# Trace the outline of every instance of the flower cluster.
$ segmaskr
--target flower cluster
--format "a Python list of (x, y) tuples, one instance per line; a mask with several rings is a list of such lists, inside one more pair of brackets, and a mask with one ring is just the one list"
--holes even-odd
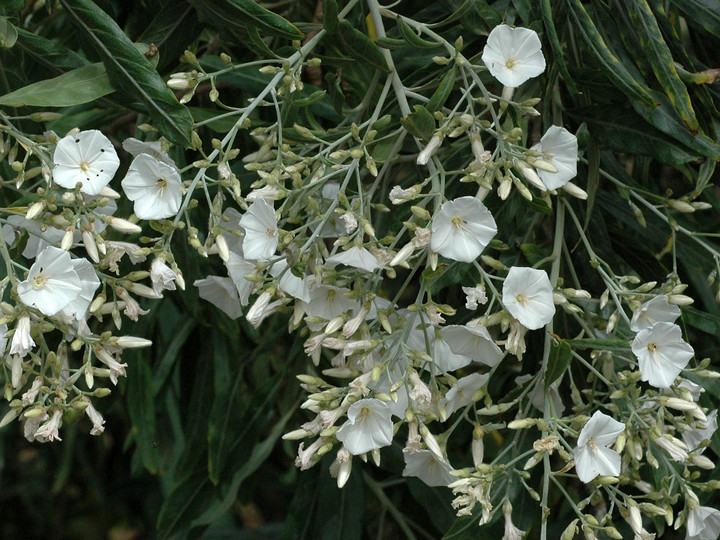
[[(29, 206), (4, 208), (1, 250), (9, 273), (0, 283), (8, 411), (1, 425), (20, 419), (26, 438), (43, 442), (59, 439), (63, 420), (83, 410), (98, 436), (106, 423), (91, 399), (109, 394), (95, 379), (124, 377), (123, 349), (150, 346), (150, 341), (119, 334), (124, 316), (135, 321), (146, 313), (137, 297), (156, 299), (185, 285), (172, 245), (181, 238), (216, 270), (193, 281), (199, 295), (231, 319), (243, 317), (255, 329), (278, 313), (303, 343), (308, 370), (297, 377), (308, 397), (300, 407), (309, 416), (284, 439), (299, 440), (296, 463), (301, 470), (315, 466), (326, 453), (335, 456), (330, 471), (342, 488), (359, 459), (379, 465), (386, 447), (401, 449), (405, 467), (398, 474), (452, 490), (458, 516), (473, 515), (481, 526), (502, 511), (507, 539), (525, 534), (513, 523), (513, 496), (522, 488), (546, 509), (551, 484), (575, 483), (577, 489), (561, 489), (578, 516), (566, 530), (571, 538), (578, 520), (589, 539), (600, 532), (617, 538), (615, 509), (639, 538), (648, 538), (649, 518), (663, 516), (668, 524), (687, 525), (688, 538), (708, 538), (718, 532), (720, 511), (701, 505), (695, 491), (714, 489), (696, 470), (715, 467), (704, 452), (717, 427), (717, 414), (701, 404), (698, 380), (717, 376), (704, 361), (690, 363), (695, 354), (676, 322), (690, 299), (674, 270), (661, 285), (618, 272), (595, 252), (577, 212), (589, 195), (575, 183), (581, 149), (576, 136), (563, 127), (535, 124), (537, 99), (525, 96), (546, 67), (539, 36), (530, 29), (500, 25), (491, 31), (478, 65), (423, 24), (407, 20), (415, 31), (442, 42), (451, 57), (435, 57), (437, 65), (451, 64), (463, 86), (452, 109), (440, 103), (431, 113), (426, 99), (411, 112), (406, 99), (420, 95), (388, 77), (383, 100), (393, 91), (404, 118), (401, 124), (364, 102), (353, 122), (342, 122), (336, 133), (285, 124), (278, 103), (302, 90), (301, 70), (315, 41), (311, 40), (281, 65), (260, 68), (270, 78), (268, 93), (224, 114), (238, 118), (223, 140), (212, 139), (212, 151), (184, 167), (175, 164), (188, 156), (165, 141), (124, 140), (120, 157), (109, 139), (98, 130), (72, 131), (62, 139), (49, 132), (27, 148), (41, 164), (42, 178), (34, 182)], [(180, 101), (192, 101), (199, 82), (209, 80), (217, 101), (216, 73), (174, 73), (167, 86), (187, 92)], [(244, 154), (232, 145), (240, 129), (258, 146)], [(536, 490), (530, 486), (530, 470), (542, 464), (544, 484)], [(571, 499), (592, 481), (595, 493), (582, 502)], [(487, 436), (504, 443), (503, 450), (485, 453)], [(113, 184), (122, 157), (129, 163), (124, 179)], [(424, 129), (414, 128), (413, 115), (423, 116)], [(255, 120), (265, 109), (273, 122)], [(598, 508), (595, 515), (582, 511), (590, 503)], [(682, 497), (684, 510), (671, 508)]]

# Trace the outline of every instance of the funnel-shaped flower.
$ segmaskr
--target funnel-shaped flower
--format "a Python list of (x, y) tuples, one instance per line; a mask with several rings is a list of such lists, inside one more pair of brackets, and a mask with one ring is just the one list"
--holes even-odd
[(686, 540), (716, 540), (720, 534), (720, 511), (712, 507), (700, 506), (696, 506), (689, 511), (687, 518)]
[(443, 328), (442, 333), (445, 340), (453, 353), (469, 357), (474, 361), (482, 363), (491, 367), (495, 366), (501, 361), (503, 354), (501, 350), (495, 343), (486, 329), (482, 326), (472, 327), (457, 325), (450, 325)]
[(182, 186), (180, 176), (176, 169), (156, 159), (149, 154), (141, 153), (133, 160), (127, 173), (121, 184), (128, 198), (135, 203), (133, 209), (138, 218), (152, 220), (162, 219), (175, 216), (180, 208), (182, 197)]
[(245, 231), (242, 247), (245, 260), (266, 261), (274, 254), (278, 244), (278, 232), (277, 221), (273, 207), (266, 203), (264, 199), (260, 198), (255, 200), (240, 220), (239, 224)]
[(110, 140), (97, 130), (80, 131), (75, 135), (68, 135), (58, 142), (53, 157), (54, 166), (53, 171), (53, 180), (59, 185), (68, 189), (74, 189), (77, 183), (81, 184), (80, 191), (90, 195), (97, 195), (112, 179), (120, 163), (116, 152)]
[(525, 267), (511, 267), (503, 285), (503, 304), (510, 314), (514, 317), (525, 327), (532, 330), (539, 329), (551, 321), (555, 313), (555, 308), (553, 300), (552, 286), (546, 272), (541, 270)]
[(633, 314), (630, 324), (631, 330), (638, 332), (650, 327), (657, 322), (663, 322), (674, 323), (677, 318), (681, 315), (681, 310), (677, 305), (669, 304), (667, 295), (660, 295), (641, 305)]
[(51, 316), (59, 312), (78, 296), (82, 289), (82, 284), (73, 264), (69, 253), (53, 246), (49, 246), (40, 253), (31, 268), (27, 279), (19, 284), (17, 288), (19, 298), (26, 305), (35, 307), (46, 315)]
[(242, 315), (242, 312), (237, 291), (232, 279), (218, 276), (208, 276), (207, 278), (196, 281), (192, 284), (200, 290), (198, 292), (200, 297), (208, 301), (217, 307), (232, 319), (236, 319)]
[(432, 226), (432, 235), (430, 245), (432, 250), (447, 258), (462, 262), (472, 262), (480, 255), (497, 232), (497, 227), (492, 215), (482, 202), (474, 197), (466, 196), (444, 203), (433, 219)]
[(682, 333), (680, 327), (670, 322), (658, 322), (650, 327), (640, 331), (636, 336), (632, 344), (632, 350), (639, 362), (639, 368), (642, 373), (641, 379), (658, 388), (667, 388), (671, 386), (675, 379), (686, 366), (694, 354), (693, 348), (682, 339)]
[(347, 413), (348, 419), (341, 427), (336, 434), (338, 440), (342, 442), (351, 454), (356, 455), (390, 445), (393, 437), (393, 424), (391, 418), (391, 411), (388, 404), (375, 398), (360, 399), (350, 406)]
[(538, 149), (543, 155), (542, 159), (555, 167), (558, 172), (551, 172), (540, 169), (536, 171), (547, 188), (551, 190), (560, 188), (577, 175), (578, 142), (576, 136), (564, 128), (557, 126), (551, 126), (541, 139)]
[(494, 28), (490, 33), (482, 55), (482, 59), (491, 74), (505, 86), (514, 88), (519, 86), (529, 79), (540, 75), (545, 69), (546, 64), (541, 49), (541, 42), (536, 32), (522, 27), (512, 28), (507, 25), (501, 25)]
[(416, 477), (423, 481), (426, 485), (433, 487), (440, 486), (447, 486), (458, 479), (449, 473), (454, 469), (446, 462), (438, 460), (436, 456), (429, 450), (424, 449), (417, 452), (405, 453), (403, 455), (406, 465), (402, 473), (403, 477)]
[(578, 439), (578, 445), (574, 450), (575, 464), (578, 478), (584, 482), (589, 482), (599, 475), (606, 476), (619, 476), (621, 466), (621, 456), (616, 452), (608, 448), (625, 429), (626, 425), (597, 410), (583, 428)]

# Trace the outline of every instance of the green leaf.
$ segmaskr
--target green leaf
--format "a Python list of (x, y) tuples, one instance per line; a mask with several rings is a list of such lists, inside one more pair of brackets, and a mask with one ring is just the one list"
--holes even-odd
[(159, 12), (139, 37), (138, 41), (149, 43), (154, 43), (160, 52), (160, 60), (157, 68), (161, 73), (168, 67), (177, 63), (179, 58), (187, 47), (195, 40), (202, 30), (203, 26), (200, 22), (194, 9), (188, 2), (173, 2)]
[(414, 105), (414, 112), (406, 117), (401, 119), (401, 123), (410, 134), (419, 139), (424, 140), (429, 140), (432, 136), (435, 130), (435, 120), (432, 114), (423, 105)]
[(144, 56), (138, 52), (134, 45), (110, 16), (101, 10), (91, 0), (60, 0), (77, 30), (81, 32), (101, 58), (104, 64), (111, 82), (116, 89), (130, 98), (143, 103), (151, 116), (154, 126), (170, 141), (184, 147), (191, 146), (192, 117), (188, 109), (179, 103), (174, 94)]
[(96, 63), (75, 69), (57, 77), (32, 84), (0, 97), (0, 105), (16, 107), (25, 106), (50, 107), (66, 107), (90, 102), (115, 91), (108, 78), (105, 68), (102, 63)]
[(595, 57), (605, 69), (606, 73), (618, 88), (633, 100), (647, 107), (655, 107), (655, 102), (649, 93), (649, 89), (643, 84), (636, 80), (609, 48), (580, 0), (565, 0), (576, 23), (574, 27), (578, 29), (584, 41)]
[[(308, 537), (317, 540), (360, 540), (363, 529), (362, 523), (365, 501), (365, 491), (359, 466), (351, 475), (343, 489), (338, 488), (335, 480), (328, 474), (321, 474), (318, 483), (318, 501), (317, 516), (313, 533)], [(326, 459), (317, 466), (329, 466), (329, 463), (325, 464)]]
[(635, 34), (640, 41), (642, 48), (657, 79), (673, 106), (679, 113), (684, 122), (693, 133), (698, 131), (699, 125), (686, 86), (679, 77), (674, 66), (672, 54), (663, 37), (657, 22), (649, 6), (645, 0), (632, 0), (628, 13), (631, 21), (633, 22)]
[(457, 8), (452, 10), (451, 15), (439, 22), (427, 26), (433, 28), (438, 27), (455, 22), (463, 18), (466, 14), (475, 4), (477, 0), (466, 0)]
[(338, 28), (337, 37), (343, 51), (351, 57), (360, 62), (370, 64), (376, 68), (386, 72), (390, 71), (383, 53), (367, 35), (354, 28), (349, 21), (344, 19), (338, 22)]
[(416, 48), (427, 49), (435, 48), (441, 46), (441, 43), (428, 41), (418, 36), (412, 28), (405, 23), (402, 17), (398, 16), (396, 19), (396, 23), (401, 36), (408, 44)]
[(623, 352), (627, 352), (630, 347), (630, 342), (626, 340), (612, 339), (575, 339), (571, 340), (567, 340), (567, 342), (572, 349), (579, 350), (601, 350)]
[(651, 126), (631, 110), (614, 106), (595, 106), (574, 111), (573, 116), (582, 121), (586, 121), (593, 136), (602, 141), (611, 148), (617, 151), (642, 154), (653, 156), (664, 163), (678, 166), (696, 160), (699, 155), (678, 144), (670, 138)]
[(704, 191), (713, 175), (716, 167), (717, 162), (713, 160), (706, 160), (701, 164), (696, 183), (696, 187), (690, 196), (690, 199), (693, 199), (700, 195)]
[(550, 0), (541, 0), (540, 4), (543, 21), (545, 28), (546, 34), (550, 43), (553, 54), (552, 57), (557, 65), (564, 82), (573, 93), (577, 94), (578, 90), (573, 79), (570, 75), (565, 60), (565, 54), (563, 50), (562, 45), (558, 36), (553, 16)]
[(280, 16), (262, 7), (253, 0), (190, 0), (191, 4), (195, 7), (202, 21), (219, 29), (226, 29), (234, 33), (238, 28), (244, 28), (250, 25), (261, 28), (270, 35), (292, 40), (300, 40), (305, 36), (298, 28)]
[(720, 3), (716, 0), (671, 0), (671, 3), (676, 6), (679, 10), (685, 14), (688, 25), (693, 26), (699, 26), (715, 36), (720, 38)]
[(665, 95), (656, 91), (650, 91), (659, 106), (651, 110), (633, 103), (633, 109), (648, 122), (662, 132), (680, 142), (700, 155), (716, 160), (720, 159), (720, 145), (702, 133), (693, 134)]
[(443, 487), (430, 487), (420, 480), (416, 478), (407, 478), (407, 486), (413, 498), (424, 508), (432, 509), (428, 516), (438, 531), (446, 531), (455, 523), (456, 516), (452, 508), (452, 499), (451, 492)]
[(213, 503), (216, 497), (213, 486), (208, 480), (204, 468), (196, 471), (181, 483), (173, 488), (165, 500), (159, 512), (157, 525), (158, 533), (158, 538), (163, 539), (168, 538), (179, 532), (188, 530), (193, 520), (203, 514)]
[(384, 37), (380, 37), (375, 40), (375, 44), (379, 47), (392, 50), (402, 48), (407, 46), (406, 40), (393, 38)]
[(572, 358), (572, 348), (569, 342), (565, 340), (553, 341), (551, 347), (547, 365), (547, 369), (545, 373), (544, 385), (546, 390), (557, 380), (564, 374), (568, 367)]
[(341, 85), (341, 78), (332, 73), (327, 73), (325, 76), (325, 81), (327, 85), (329, 95), (334, 109), (338, 114), (342, 114), (342, 107), (345, 102), (345, 97)]
[(455, 63), (451, 68), (443, 77), (435, 92), (434, 92), (426, 106), (427, 110), (432, 113), (440, 109), (446, 102), (455, 86), (456, 70)]
[(19, 35), (17, 47), (22, 50), (23, 54), (31, 58), (33, 64), (38, 64), (58, 75), (74, 69), (88, 64), (87, 60), (74, 51), (56, 42), (34, 34), (23, 29), (18, 30)]
[(323, 10), (323, 26), (327, 33), (331, 35), (335, 33), (338, 21), (338, 7), (337, 0), (324, 0), (322, 4)]
[(18, 36), (18, 31), (12, 23), (5, 17), (0, 17), (0, 47), (8, 48), (12, 48), (15, 44), (17, 40)]
[(128, 362), (127, 397), (128, 409), (130, 414), (137, 452), (144, 467), (153, 474), (158, 471), (158, 454), (152, 443), (155, 439), (156, 421), (154, 396), (152, 390), (152, 373), (146, 356), (132, 349)]

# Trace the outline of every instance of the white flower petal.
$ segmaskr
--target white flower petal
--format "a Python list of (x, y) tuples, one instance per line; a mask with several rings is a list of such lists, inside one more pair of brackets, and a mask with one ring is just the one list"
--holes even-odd
[(74, 189), (77, 183), (81, 183), (81, 191), (90, 195), (97, 195), (112, 179), (120, 163), (116, 152), (110, 140), (97, 130), (82, 131), (75, 135), (69, 135), (60, 140), (57, 145), (53, 157), (53, 180), (59, 185), (68, 189)]
[(390, 408), (386, 402), (373, 398), (359, 400), (350, 406), (347, 413), (348, 419), (338, 431), (336, 435), (337, 439), (342, 442), (351, 454), (358, 455), (379, 448), (390, 445), (393, 437), (393, 426)]
[(511, 267), (503, 285), (503, 304), (510, 314), (528, 329), (533, 330), (541, 328), (551, 321), (555, 313), (551, 283), (545, 271), (526, 267)]
[(491, 74), (503, 84), (513, 88), (519, 86), (530, 78), (540, 75), (545, 69), (545, 61), (541, 49), (541, 43), (536, 33), (532, 30), (520, 27), (514, 28), (504, 24), (494, 28), (490, 33), (482, 55), (482, 59)]
[(686, 366), (694, 354), (693, 348), (682, 340), (682, 333), (680, 327), (670, 322), (658, 322), (650, 327), (640, 331), (635, 337), (632, 344), (632, 351), (638, 359), (640, 371), (642, 372), (642, 380), (658, 388), (666, 388), (671, 386), (675, 379)]
[(207, 278), (195, 281), (194, 286), (198, 287), (200, 297), (210, 302), (224, 312), (232, 319), (236, 319), (242, 315), (242, 312), (238, 297), (237, 291), (232, 279), (218, 276), (208, 276)]
[(273, 207), (266, 203), (264, 199), (256, 199), (240, 220), (239, 224), (245, 231), (245, 236), (242, 243), (244, 257), (249, 260), (264, 261), (270, 259), (277, 249), (278, 237), (277, 221)]
[(135, 158), (121, 184), (126, 195), (134, 204), (134, 213), (141, 219), (156, 220), (175, 216), (180, 209), (182, 198), (182, 184), (180, 176), (177, 170), (147, 154), (142, 153)]
[(577, 174), (578, 141), (575, 136), (564, 128), (552, 125), (541, 139), (538, 150), (543, 153), (543, 159), (554, 165), (558, 172), (554, 173), (540, 169), (536, 171), (547, 188), (551, 190), (558, 189), (574, 178)]
[(80, 279), (73, 266), (70, 254), (63, 250), (49, 245), (38, 256), (36, 262), (32, 265), (27, 279), (18, 284), (18, 296), (24, 304), (35, 307), (46, 315), (51, 316), (56, 314), (69, 304), (82, 290)]
[(337, 253), (326, 260), (326, 263), (331, 269), (338, 264), (342, 264), (370, 272), (375, 270), (381, 268), (376, 257), (366, 249), (356, 246), (354, 246), (347, 250)]
[(430, 246), (432, 250), (447, 258), (462, 262), (471, 262), (478, 258), (497, 232), (497, 227), (491, 213), (480, 200), (473, 197), (466, 196), (444, 203), (433, 219)]
[(502, 350), (498, 347), (492, 339), (486, 328), (481, 326), (472, 328), (467, 326), (453, 325), (448, 325), (442, 329), (442, 334), (450, 349), (454, 353), (470, 357), (473, 361), (480, 362), (491, 367), (496, 366), (501, 360), (503, 356)]
[(681, 315), (681, 310), (677, 305), (669, 304), (667, 295), (660, 295), (641, 305), (633, 314), (630, 324), (630, 328), (635, 332), (648, 328), (657, 322), (665, 322), (674, 323), (677, 318)]
[(429, 450), (424, 449), (417, 452), (405, 453), (403, 455), (406, 464), (401, 476), (406, 477), (416, 477), (423, 481), (426, 485), (433, 487), (442, 486), (446, 486), (458, 479), (449, 473), (454, 469), (448, 463), (438, 460), (434, 454)]

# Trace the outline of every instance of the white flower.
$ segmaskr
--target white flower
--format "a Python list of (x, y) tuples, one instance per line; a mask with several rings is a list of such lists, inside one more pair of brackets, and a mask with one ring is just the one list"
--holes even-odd
[(515, 526), (512, 521), (512, 506), (508, 499), (506, 500), (503, 506), (503, 514), (505, 519), (504, 534), (501, 540), (520, 540), (526, 533)]
[(625, 429), (626, 425), (597, 410), (583, 428), (578, 439), (578, 446), (573, 450), (577, 475), (582, 482), (591, 482), (597, 475), (608, 476), (616, 476), (620, 475), (621, 459), (618, 453), (608, 448)]
[(641, 379), (658, 388), (665, 388), (670, 387), (675, 379), (686, 366), (694, 354), (693, 348), (682, 340), (682, 335), (680, 327), (672, 323), (666, 322), (659, 322), (641, 331), (636, 335), (632, 345), (632, 350), (639, 361), (639, 368), (642, 373)]
[(347, 311), (356, 307), (357, 302), (346, 297), (345, 293), (351, 292), (348, 289), (325, 285), (313, 287), (310, 291), (310, 301), (302, 303), (303, 310), (310, 316), (322, 318), (329, 321)]
[(96, 195), (110, 182), (118, 168), (120, 162), (116, 152), (110, 140), (97, 130), (82, 131), (75, 135), (69, 135), (60, 140), (57, 145), (53, 157), (54, 167), (52, 172), (55, 183), (67, 189), (74, 189), (77, 183), (81, 183), (80, 191), (92, 195)]
[(630, 327), (635, 333), (650, 327), (657, 322), (663, 322), (674, 323), (677, 318), (681, 315), (681, 310), (677, 305), (669, 304), (667, 295), (660, 295), (641, 305), (634, 313), (630, 323)]
[(104, 427), (105, 421), (102, 416), (101, 413), (96, 410), (92, 404), (91, 400), (87, 396), (83, 396), (83, 400), (87, 405), (85, 409), (85, 412), (90, 420), (93, 424), (93, 428), (92, 428), (90, 433), (95, 436), (99, 435), (104, 431)]
[(420, 327), (416, 327), (409, 335), (407, 341), (407, 347), (413, 350), (428, 353), (431, 357), (433, 361), (432, 365), (422, 365), (421, 367), (428, 370), (437, 375), (444, 372), (450, 372), (469, 365), (472, 361), (470, 357), (460, 354), (454, 353), (446, 341), (437, 335), (434, 327), (428, 327), (424, 329)]
[(249, 260), (267, 261), (275, 253), (278, 243), (278, 232), (276, 216), (272, 206), (268, 205), (263, 199), (256, 199), (239, 221), (240, 225), (245, 231), (245, 235), (242, 246), (244, 257)]
[(440, 486), (446, 486), (458, 479), (450, 474), (453, 469), (446, 461), (440, 461), (430, 450), (424, 449), (417, 452), (405, 452), (403, 455), (406, 465), (401, 475), (405, 477), (416, 477), (423, 481), (426, 485), (433, 487)]
[(9, 246), (13, 245), (21, 236), (24, 230), (27, 232), (27, 240), (21, 256), (29, 259), (35, 259), (39, 253), (49, 245), (58, 244), (63, 238), (66, 231), (50, 226), (44, 226), (40, 222), (33, 220), (27, 220), (24, 216), (12, 215), (7, 218), (7, 224), (2, 226), (2, 234), (5, 241)]
[(174, 162), (162, 148), (162, 143), (159, 141), (154, 141), (150, 142), (146, 141), (142, 141), (131, 137), (122, 142), (123, 149), (135, 157), (143, 153), (151, 156), (163, 163), (164, 163), (176, 169), (176, 166)]
[(177, 279), (177, 274), (167, 266), (162, 258), (156, 257), (151, 264), (150, 273), (150, 277), (155, 295), (162, 296), (162, 290), (176, 290), (176, 286), (174, 280)]
[(244, 306), (248, 304), (249, 298), (253, 291), (256, 284), (246, 279), (245, 276), (252, 274), (256, 272), (255, 264), (247, 261), (239, 255), (233, 252), (229, 252), (229, 257), (225, 264), (229, 275), (236, 287), (240, 304)]
[(414, 185), (407, 189), (404, 189), (397, 185), (394, 185), (390, 192), (389, 196), (391, 203), (395, 205), (401, 204), (408, 201), (416, 199), (422, 189), (420, 185)]
[(442, 329), (442, 334), (450, 349), (453, 353), (466, 356), (477, 362), (493, 367), (501, 361), (503, 354), (501, 350), (492, 339), (486, 328), (482, 326), (473, 327), (457, 325), (449, 325)]
[(553, 298), (552, 286), (546, 272), (542, 270), (525, 267), (511, 267), (503, 285), (503, 304), (513, 317), (528, 329), (533, 330), (541, 328), (551, 321), (555, 313)]
[(61, 310), (63, 314), (68, 317), (72, 317), (78, 320), (84, 319), (87, 311), (93, 299), (95, 292), (100, 285), (100, 281), (92, 264), (84, 258), (71, 260), (72, 266), (78, 276), (81, 288), (80, 292)]
[(474, 197), (466, 196), (444, 203), (432, 220), (432, 235), (430, 246), (432, 250), (447, 258), (462, 262), (472, 262), (480, 255), (497, 232), (497, 227), (492, 215), (482, 202)]
[(338, 264), (342, 264), (350, 266), (370, 272), (380, 268), (377, 258), (365, 248), (354, 246), (349, 249), (331, 256), (326, 259), (326, 263), (331, 269)]
[(310, 291), (306, 279), (295, 276), (288, 267), (286, 259), (282, 259), (274, 264), (269, 271), (274, 278), (280, 276), (278, 283), (279, 288), (288, 294), (304, 302), (308, 302), (311, 300)]
[(484, 287), (481, 285), (477, 285), (474, 287), (462, 287), (462, 291), (466, 296), (466, 301), (465, 308), (471, 310), (476, 310), (479, 304), (481, 305), (487, 303), (487, 296)]
[(375, 398), (360, 399), (351, 405), (347, 412), (348, 420), (341, 426), (336, 435), (337, 439), (342, 442), (351, 454), (356, 455), (387, 446), (392, 443), (393, 433), (393, 424), (391, 418), (391, 411), (388, 404)]
[(125, 177), (121, 183), (127, 197), (134, 202), (133, 210), (136, 216), (141, 219), (154, 220), (172, 217), (176, 215), (180, 208), (182, 197), (182, 184), (180, 175), (175, 168), (159, 161), (150, 155), (141, 153), (132, 162)]
[(698, 446), (705, 440), (710, 440), (712, 436), (717, 429), (717, 410), (714, 410), (707, 415), (707, 419), (705, 423), (705, 428), (690, 428), (685, 430), (682, 434), (682, 439), (690, 451), (697, 454), (702, 454), (706, 448)]
[(417, 158), (417, 165), (426, 165), (429, 160), (436, 152), (440, 146), (443, 140), (442, 136), (435, 134), (437, 135), (433, 135), (426, 147), (420, 152)]
[(688, 512), (686, 528), (686, 540), (716, 540), (720, 534), (720, 511), (712, 507), (700, 506), (696, 506)]
[(674, 437), (668, 438), (661, 436), (653, 440), (655, 444), (667, 452), (671, 459), (677, 462), (684, 462), (688, 460), (689, 456), (685, 449), (683, 443)]
[(56, 314), (69, 304), (82, 291), (82, 285), (79, 277), (74, 268), (70, 254), (63, 250), (49, 245), (38, 256), (36, 262), (32, 265), (27, 279), (19, 284), (17, 288), (19, 298), (26, 305), (35, 307), (46, 315), (51, 316)]
[(540, 169), (536, 171), (547, 188), (553, 190), (561, 187), (577, 175), (578, 142), (576, 136), (562, 127), (556, 126), (551, 126), (540, 140), (538, 151), (543, 154), (542, 159), (548, 162), (556, 168), (558, 172), (552, 172)]
[(107, 253), (101, 264), (106, 264), (109, 269), (117, 274), (120, 272), (118, 264), (126, 253), (132, 264), (136, 264), (145, 261), (146, 257), (143, 253), (141, 247), (135, 244), (125, 242), (109, 240), (105, 242)]
[(199, 289), (198, 293), (200, 297), (210, 302), (224, 312), (232, 319), (236, 319), (242, 315), (242, 312), (236, 287), (232, 279), (218, 276), (208, 276), (207, 278), (195, 281), (193, 285)]
[(514, 28), (503, 24), (494, 28), (490, 33), (481, 58), (492, 75), (504, 85), (513, 88), (517, 87), (529, 79), (540, 75), (545, 69), (545, 61), (541, 49), (541, 43), (537, 33), (532, 30), (520, 27)]
[(59, 436), (58, 430), (62, 423), (63, 410), (58, 408), (53, 412), (53, 416), (44, 424), (38, 428), (34, 435), (35, 439), (41, 442), (51, 442), (55, 440), (62, 440)]
[(490, 375), (474, 373), (458, 380), (448, 392), (445, 397), (446, 402), (445, 406), (446, 414), (448, 417), (458, 410), (468, 405), (473, 402), (473, 396), (477, 390), (486, 387)]
[(29, 316), (23, 315), (18, 319), (11, 344), (10, 354), (14, 355), (16, 354), (23, 358), (35, 345), (35, 343), (31, 336), (31, 326)]

